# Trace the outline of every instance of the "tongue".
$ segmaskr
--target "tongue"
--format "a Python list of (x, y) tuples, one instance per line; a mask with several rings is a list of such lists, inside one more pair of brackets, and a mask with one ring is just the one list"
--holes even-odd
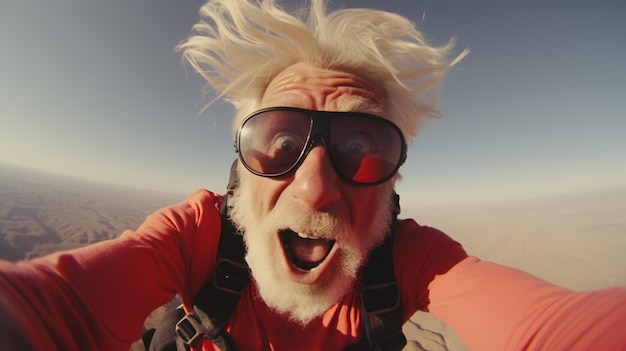
[(324, 239), (312, 239), (302, 238), (296, 235), (292, 235), (289, 244), (290, 249), (296, 259), (302, 262), (315, 263), (323, 260), (331, 249), (332, 243)]

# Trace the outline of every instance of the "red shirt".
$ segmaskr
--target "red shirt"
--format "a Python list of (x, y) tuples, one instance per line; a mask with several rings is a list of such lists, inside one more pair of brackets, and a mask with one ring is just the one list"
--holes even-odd
[[(16, 263), (0, 262), (0, 292), (19, 313), (17, 322), (29, 333), (36, 350), (128, 350), (130, 344), (139, 338), (144, 320), (151, 311), (169, 301), (179, 292), (187, 309), (194, 297), (212, 274), (220, 231), (219, 207), (222, 197), (201, 189), (182, 203), (151, 214), (138, 230), (125, 232), (118, 238), (71, 251), (58, 253), (38, 259)], [(401, 220), (398, 226), (394, 247), (395, 272), (401, 291), (406, 320), (417, 310), (427, 310), (442, 319), (460, 335), (472, 350), (625, 350), (626, 346), (623, 329), (626, 324), (626, 289), (615, 288), (596, 292), (579, 293), (553, 285), (522, 272), (468, 256), (459, 244), (438, 230), (420, 225), (411, 220)], [(240, 350), (341, 350), (361, 338), (358, 292), (350, 293), (304, 329), (293, 324), (268, 308), (256, 295), (254, 284), (249, 284), (228, 327), (230, 335)], [(208, 343), (203, 349), (213, 349)]]

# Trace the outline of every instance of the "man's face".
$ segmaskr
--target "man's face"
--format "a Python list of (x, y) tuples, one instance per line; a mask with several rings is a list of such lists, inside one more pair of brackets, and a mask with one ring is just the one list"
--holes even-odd
[[(371, 249), (381, 242), (388, 228), (390, 216), (390, 201), (394, 180), (375, 186), (360, 186), (348, 183), (339, 178), (322, 143), (317, 143), (296, 170), (280, 178), (268, 178), (255, 175), (239, 166), (241, 185), (232, 200), (234, 221), (243, 229), (247, 250), (246, 258), (262, 298), (270, 306), (301, 324), (306, 324), (342, 298), (353, 286), (359, 270)], [(308, 64), (300, 63), (286, 68), (269, 83), (261, 102), (262, 107), (288, 106), (312, 110), (335, 111), (352, 111), (376, 113), (382, 104), (375, 86), (360, 77), (346, 72), (319, 68)]]

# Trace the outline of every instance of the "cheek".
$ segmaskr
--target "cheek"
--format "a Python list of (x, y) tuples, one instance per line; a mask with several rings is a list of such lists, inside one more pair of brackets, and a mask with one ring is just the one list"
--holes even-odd
[(252, 208), (257, 218), (261, 220), (267, 216), (267, 215), (276, 205), (277, 200), (282, 193), (285, 187), (284, 182), (269, 178), (260, 177), (255, 175), (251, 175), (248, 178), (251, 193), (250, 200), (252, 203)]
[(377, 207), (381, 204), (379, 192), (376, 187), (369, 189), (359, 188), (346, 193), (346, 197), (349, 203), (351, 209), (352, 219), (353, 221), (352, 226), (359, 231), (369, 228), (374, 219), (377, 214)]

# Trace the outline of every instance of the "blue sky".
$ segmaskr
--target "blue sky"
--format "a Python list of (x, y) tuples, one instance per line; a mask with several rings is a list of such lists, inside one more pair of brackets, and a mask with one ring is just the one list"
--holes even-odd
[[(434, 43), (443, 43), (455, 36), (458, 50), (469, 47), (471, 54), (449, 75), (438, 104), (445, 118), (432, 120), (412, 145), (398, 190), (405, 204), (418, 206), (506, 200), (626, 186), (626, 20), (625, 1), (470, 1), (460, 0), (402, 1), (346, 0), (332, 5), (374, 7), (404, 14), (416, 23)], [(186, 37), (198, 18), (197, 11), (202, 1), (171, 0), (43, 1), (4, 0), (0, 8), (0, 161), (91, 179), (170, 192), (187, 193), (201, 187), (221, 192), (227, 181), (228, 168), (234, 157), (230, 127), (232, 108), (220, 102), (201, 113), (202, 108), (210, 99), (202, 96), (202, 82), (172, 48)]]

